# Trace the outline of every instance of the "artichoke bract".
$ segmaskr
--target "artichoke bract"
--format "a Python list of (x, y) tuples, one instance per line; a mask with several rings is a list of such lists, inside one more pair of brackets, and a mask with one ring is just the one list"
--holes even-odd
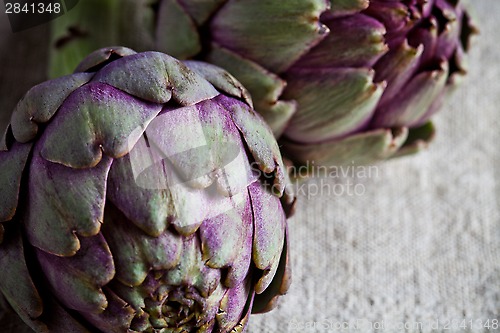
[[(281, 137), (284, 154), (299, 164), (313, 163), (326, 165), (349, 163), (367, 163), (397, 155), (403, 155), (417, 151), (433, 138), (434, 129), (428, 118), (436, 112), (453, 85), (466, 71), (463, 57), (469, 46), (469, 37), (475, 30), (461, 2), (453, 0), (314, 0), (280, 1), (225, 0), (215, 1), (181, 0), (159, 0), (157, 10), (157, 20), (154, 33), (157, 48), (181, 57), (198, 57), (228, 70), (250, 91), (258, 111), (263, 115), (277, 137)], [(173, 29), (183, 31), (172, 38)]]
[(9, 306), (35, 332), (244, 332), (251, 312), (263, 312), (272, 309), (289, 284), (287, 237), (287, 217), (292, 211), (293, 197), (287, 190), (287, 175), (273, 134), (256, 112), (243, 86), (225, 71), (212, 65), (194, 61), (183, 63), (168, 55), (157, 52), (138, 53), (122, 46), (97, 50), (83, 60), (74, 73), (39, 84), (27, 92), (14, 111), (0, 151), (1, 184), (0, 227), (0, 290)]

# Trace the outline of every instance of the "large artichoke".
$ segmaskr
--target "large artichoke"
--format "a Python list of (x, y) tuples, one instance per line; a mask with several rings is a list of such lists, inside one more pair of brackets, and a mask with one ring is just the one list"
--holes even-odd
[[(15, 109), (0, 152), (0, 268), (0, 305), (4, 296), (11, 308), (36, 332), (238, 332), (244, 331), (250, 312), (269, 311), (288, 287), (289, 271), (287, 266), (286, 217), (291, 208), (292, 198), (285, 192), (286, 174), (273, 133), (253, 110), (245, 90), (232, 76), (212, 65), (195, 62), (182, 62), (159, 52), (136, 53), (129, 48), (100, 49), (87, 57), (73, 74), (42, 83), (29, 90)], [(0, 315), (0, 323), (6, 323), (5, 316)]]

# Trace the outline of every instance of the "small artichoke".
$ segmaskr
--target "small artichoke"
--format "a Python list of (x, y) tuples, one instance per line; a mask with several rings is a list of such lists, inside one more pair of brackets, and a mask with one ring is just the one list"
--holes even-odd
[[(280, 1), (225, 0), (215, 1), (183, 0), (158, 0), (155, 36), (157, 48), (181, 57), (198, 57), (226, 69), (248, 88), (259, 111), (270, 125), (277, 137), (281, 137), (284, 153), (297, 163), (304, 164), (313, 161), (318, 164), (366, 163), (416, 151), (432, 138), (434, 130), (429, 120), (439, 107), (458, 77), (466, 73), (463, 57), (469, 46), (469, 37), (475, 30), (461, 2), (456, 0), (305, 0)], [(182, 31), (173, 38), (171, 33), (173, 29)]]
[[(263, 312), (271, 309), (279, 296), (287, 291), (289, 279), (286, 238), (287, 216), (291, 211), (293, 198), (285, 190), (287, 177), (277, 144), (270, 130), (255, 112), (244, 88), (229, 74), (213, 65), (196, 62), (182, 62), (160, 52), (137, 53), (130, 49), (118, 47), (98, 50), (85, 58), (74, 73), (39, 84), (27, 92), (14, 111), (0, 151), (0, 266), (4, 269), (0, 278), (0, 296), (34, 332), (244, 332), (251, 312)], [(0, 313), (0, 324), (6, 321)]]

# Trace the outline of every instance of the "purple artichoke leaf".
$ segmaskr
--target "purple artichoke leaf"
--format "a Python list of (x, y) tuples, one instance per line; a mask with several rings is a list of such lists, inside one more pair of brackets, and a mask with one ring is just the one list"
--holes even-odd
[[(251, 200), (252, 210), (254, 219), (253, 262), (257, 268), (263, 271), (263, 275), (256, 284), (255, 290), (257, 294), (261, 294), (270, 284), (276, 272), (284, 245), (284, 234), (286, 222), (286, 218), (281, 208), (281, 201), (260, 184), (256, 183), (249, 186), (249, 193)], [(277, 212), (270, 216), (266, 212)], [(273, 224), (268, 222), (270, 218), (273, 219)]]
[[(285, 176), (286, 170), (280, 152), (278, 145), (273, 139), (273, 135), (261, 117), (255, 117), (250, 108), (242, 103), (231, 103), (228, 99), (222, 100), (227, 110), (231, 112), (231, 117), (242, 135), (247, 147), (252, 155), (257, 167), (266, 174), (271, 174), (273, 177), (272, 192), (279, 196), (284, 193), (286, 182)], [(269, 145), (265, 142), (273, 142)]]
[(289, 236), (287, 228), (285, 230), (285, 246), (281, 255), (278, 268), (275, 277), (272, 282), (264, 292), (255, 296), (254, 303), (252, 310), (252, 313), (262, 313), (269, 312), (277, 306), (279, 297), (286, 294), (291, 284), (291, 268), (289, 254)]
[(54, 255), (38, 249), (36, 251), (36, 255), (42, 269), (49, 283), (53, 286), (57, 286), (52, 291), (57, 297), (67, 308), (82, 312), (99, 313), (103, 312), (108, 306), (108, 302), (101, 288), (109, 282), (115, 276), (115, 268), (113, 258), (109, 248), (103, 236), (99, 234), (92, 237), (82, 237), (80, 240), (80, 249), (76, 254), (70, 257), (62, 257)]
[(70, 95), (59, 109), (58, 116), (47, 126), (41, 139), (42, 144), (41, 154), (46, 160), (75, 168), (90, 168), (98, 164), (102, 158), (103, 153), (114, 158), (118, 158), (126, 154), (139, 138), (142, 133), (133, 130), (140, 128), (145, 128), (161, 110), (161, 105), (142, 101), (107, 84), (96, 82), (92, 82), (78, 89)]
[(379, 82), (383, 81), (387, 82), (387, 86), (380, 101), (380, 105), (393, 101), (399, 101), (398, 95), (401, 89), (405, 87), (416, 71), (420, 62), (424, 48), (423, 45), (414, 48), (405, 41), (397, 48), (390, 50), (374, 67), (376, 73), (374, 81)]
[(425, 71), (413, 77), (409, 83), (400, 91), (399, 98), (385, 105), (381, 105), (378, 114), (377, 112), (371, 124), (374, 128), (383, 127), (417, 126), (422, 121), (422, 117), (427, 113), (432, 104), (440, 95), (443, 91), (449, 74), (449, 67), (447, 62), (443, 62), (438, 70)]
[[(2, 173), (2, 177), (0, 179), (0, 202), (3, 202), (0, 206), (0, 222), (10, 221), (16, 213), (20, 191), (21, 181), (25, 166), (33, 145), (31, 143), (23, 144), (15, 142), (10, 147), (8, 151), (0, 151), (0, 169)], [(0, 230), (0, 236), (2, 233)]]
[(22, 143), (28, 142), (36, 137), (38, 130), (38, 124), (48, 123), (55, 114), (60, 106), (76, 88), (80, 87), (89, 82), (94, 75), (90, 73), (80, 73), (78, 74), (65, 76), (42, 83), (30, 89), (19, 102), (12, 114), (11, 121), (12, 131), (16, 140)]
[(0, 267), (9, 267), (9, 274), (3, 274), (0, 280), (0, 292), (14, 310), (33, 330), (43, 332), (49, 332), (44, 324), (35, 319), (41, 316), (44, 308), (42, 300), (32, 279), (26, 263), (23, 242), (20, 229), (15, 225), (6, 226), (4, 240), (0, 245)]
[(24, 219), (27, 227), (28, 238), (32, 244), (49, 253), (64, 256), (72, 256), (80, 249), (80, 241), (77, 235), (87, 237), (96, 235), (100, 229), (103, 218), (106, 194), (106, 181), (112, 161), (110, 157), (104, 157), (96, 167), (85, 169), (75, 169), (47, 161), (39, 154), (44, 142), (38, 142), (35, 147), (30, 167), (29, 181), (31, 189), (27, 195), (28, 201)]

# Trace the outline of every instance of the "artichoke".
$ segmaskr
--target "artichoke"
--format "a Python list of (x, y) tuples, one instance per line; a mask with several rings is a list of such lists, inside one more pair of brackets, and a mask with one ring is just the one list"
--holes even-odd
[[(277, 144), (269, 128), (253, 109), (245, 89), (228, 73), (212, 65), (194, 61), (183, 63), (165, 54), (157, 52), (137, 53), (127, 48), (118, 47), (98, 50), (85, 58), (74, 73), (39, 84), (27, 92), (14, 111), (0, 150), (0, 203), (0, 265), (4, 270), (0, 278), (0, 304), (15, 312), (34, 332), (244, 332), (251, 312), (266, 312), (275, 305), (278, 297), (286, 292), (289, 282), (288, 252), (286, 242), (287, 217), (292, 211), (293, 198), (286, 190), (287, 177)], [(0, 315), (0, 323), (5, 323), (5, 316)]]
[[(160, 0), (156, 10), (157, 18), (154, 31), (155, 47), (182, 58), (197, 57), (224, 68), (234, 75), (250, 92), (258, 110), (270, 125), (275, 135), (281, 138), (284, 154), (299, 164), (313, 163), (326, 165), (350, 163), (367, 163), (392, 156), (415, 152), (433, 137), (434, 129), (429, 119), (439, 108), (454, 83), (465, 73), (464, 54), (469, 48), (469, 37), (475, 30), (461, 2), (456, 0), (334, 0), (253, 1), (247, 0), (201, 1), (197, 0)], [(173, 30), (181, 32), (172, 37)]]

